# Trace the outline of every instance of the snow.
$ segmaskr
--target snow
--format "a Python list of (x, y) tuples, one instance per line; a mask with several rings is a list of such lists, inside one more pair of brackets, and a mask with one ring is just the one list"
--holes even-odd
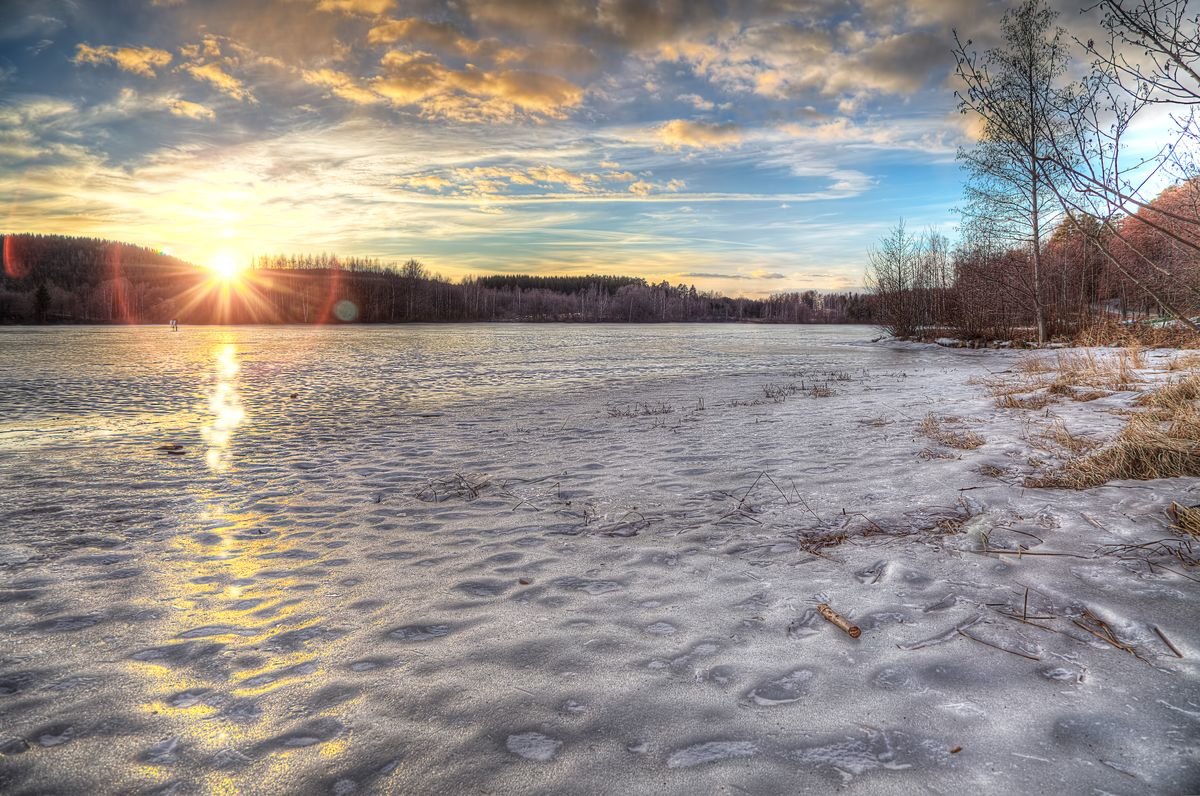
[[(1200, 789), (1200, 615), (1196, 568), (1113, 549), (1168, 538), (1167, 505), (1200, 503), (1200, 479), (1118, 483), (1080, 492), (1022, 488), (1022, 477), (1066, 459), (1040, 436), (1053, 423), (1102, 442), (1124, 426), (1135, 391), (1023, 410), (998, 408), (983, 381), (1014, 378), (1019, 361), (1056, 353), (960, 349), (872, 339), (875, 330), (858, 327), (476, 325), (353, 329), (0, 329), (0, 739), (0, 791), (503, 792), (803, 792), (846, 786), (877, 792), (1195, 792)], [(917, 432), (929, 414), (947, 431), (979, 434), (982, 446), (957, 450)], [(1164, 382), (1171, 351), (1147, 351), (1139, 379)], [(815, 613), (824, 601), (863, 630), (855, 641)], [(1086, 631), (1101, 619), (1133, 655)]]

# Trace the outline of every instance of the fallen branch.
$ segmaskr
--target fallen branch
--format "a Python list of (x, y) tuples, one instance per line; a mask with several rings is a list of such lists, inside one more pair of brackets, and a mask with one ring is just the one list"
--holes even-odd
[(1182, 659), (1184, 656), (1166, 636), (1161, 629), (1156, 626), (1152, 626), (1154, 631), (1164, 643), (1176, 656), (1178, 658)]
[(858, 638), (861, 634), (861, 629), (852, 624), (845, 618), (836, 612), (827, 603), (820, 603), (817, 607), (817, 612), (825, 619), (846, 633), (852, 638)]

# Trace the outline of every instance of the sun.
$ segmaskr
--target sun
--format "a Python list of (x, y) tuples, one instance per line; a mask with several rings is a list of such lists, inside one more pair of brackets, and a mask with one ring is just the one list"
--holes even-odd
[(224, 282), (232, 282), (237, 280), (243, 268), (232, 254), (226, 253), (221, 253), (214, 256), (208, 266), (215, 277)]

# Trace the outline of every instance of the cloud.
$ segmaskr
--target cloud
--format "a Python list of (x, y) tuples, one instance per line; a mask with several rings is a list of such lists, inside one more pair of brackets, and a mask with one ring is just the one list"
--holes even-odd
[[(6, 7), (5, 19), (0, 25), (0, 41), (9, 40), (17, 40), (38, 37), (43, 38), (54, 34), (66, 26), (64, 20), (42, 13), (29, 13), (23, 16), (20, 8)], [(32, 4), (27, 4), (30, 10), (37, 8)]]
[(400, 106), (416, 105), (425, 116), (469, 122), (510, 120), (522, 113), (560, 119), (581, 103), (584, 90), (563, 78), (526, 70), (482, 70), (470, 67), (460, 70), (450, 69), (430, 53), (392, 50), (383, 56), (384, 75), (372, 80), (371, 89)]
[(437, 175), (414, 175), (402, 177), (397, 180), (398, 184), (411, 188), (428, 190), (437, 192), (456, 185), (457, 184), (453, 181)]
[(172, 115), (194, 119), (215, 119), (215, 112), (210, 108), (201, 104), (174, 97), (163, 98), (163, 104)]
[(315, 7), (318, 11), (337, 12), (355, 15), (378, 16), (390, 11), (395, 5), (395, 0), (318, 0)]
[(593, 172), (573, 171), (560, 166), (542, 164), (524, 167), (506, 166), (480, 166), (455, 168), (438, 173), (424, 173), (406, 176), (398, 180), (400, 184), (413, 188), (439, 192), (450, 189), (457, 195), (499, 194), (513, 187), (545, 186), (549, 188), (560, 186), (578, 194), (593, 194), (607, 178)]
[(208, 63), (204, 64), (185, 64), (181, 68), (197, 80), (209, 83), (218, 90), (239, 101), (254, 101), (254, 97), (242, 81), (226, 72), (217, 63)]
[(466, 52), (471, 50), (474, 43), (464, 37), (455, 25), (448, 23), (433, 22), (420, 18), (385, 19), (369, 29), (367, 39), (369, 44), (390, 44), (402, 42), (416, 46), (421, 46)]
[(657, 136), (664, 146), (677, 150), (686, 147), (702, 149), (707, 148), (723, 148), (739, 144), (743, 137), (740, 127), (733, 123), (709, 123), (678, 119), (669, 121), (657, 128)]
[(359, 85), (353, 76), (343, 72), (324, 68), (316, 70), (303, 70), (302, 79), (309, 84), (329, 88), (333, 94), (356, 104), (364, 105), (377, 103), (383, 101), (383, 97), (376, 93)]
[(591, 190), (593, 184), (601, 179), (596, 175), (589, 173), (575, 173), (560, 167), (546, 166), (539, 166), (528, 169), (526, 173), (531, 179), (544, 184), (557, 184), (565, 186), (579, 192), (586, 192)]
[(789, 275), (783, 273), (766, 271), (759, 269), (748, 274), (738, 273), (696, 272), (691, 272), (680, 274), (679, 277), (690, 278), (719, 279), (744, 280), (777, 280), (789, 278)]
[(897, 95), (911, 94), (926, 84), (939, 66), (948, 69), (951, 62), (947, 40), (925, 31), (910, 31), (882, 38), (863, 50), (852, 55), (842, 67), (829, 75), (824, 88), (825, 92), (871, 90)]
[(95, 64), (112, 63), (122, 70), (147, 77), (155, 77), (157, 69), (165, 67), (172, 61), (173, 57), (169, 52), (151, 47), (124, 47), (116, 48), (109, 46), (94, 47), (81, 42), (77, 46), (73, 62), (77, 64)]
[(884, 146), (897, 142), (899, 131), (891, 127), (859, 125), (844, 116), (811, 124), (786, 123), (778, 128), (793, 138), (824, 143), (858, 144), (863, 143)]
[(539, 34), (548, 34), (558, 40), (573, 38), (585, 32), (596, 30), (601, 27), (600, 10), (595, 3), (588, 0), (556, 0), (550, 3), (543, 0), (470, 0), (467, 4), (467, 14), (475, 24), (499, 29), (508, 32), (531, 32)]
[[(945, 14), (930, 14), (927, 5), (957, 6), (953, 0), (913, 0), (908, 4), (884, 4), (858, 0), (860, 19), (838, 19), (818, 0), (802, 0), (794, 13), (775, 20), (766, 8), (741, 16), (742, 25), (683, 31), (655, 42), (648, 56), (653, 61), (686, 64), (692, 73), (728, 93), (753, 94), (775, 101), (837, 97), (844, 109), (855, 110), (871, 95), (905, 96), (913, 94), (950, 70), (953, 62), (948, 55), (949, 31), (944, 22)], [(803, 6), (810, 6), (810, 14), (798, 13)], [(953, 16), (966, 21), (961, 8)]]
[(681, 94), (676, 99), (681, 102), (689, 103), (698, 110), (705, 111), (712, 111), (715, 107), (715, 103), (705, 99), (699, 95), (694, 94)]

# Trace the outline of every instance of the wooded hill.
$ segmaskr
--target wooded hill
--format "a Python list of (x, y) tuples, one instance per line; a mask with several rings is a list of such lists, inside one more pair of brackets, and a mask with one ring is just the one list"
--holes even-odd
[(386, 263), (372, 259), (323, 254), (262, 256), (232, 284), (224, 284), (208, 270), (153, 250), (114, 241), (52, 235), (17, 234), (1, 236), (4, 274), (0, 278), (0, 323), (165, 323), (174, 318), (185, 324), (513, 321), (641, 322), (695, 321), (700, 322), (871, 323), (873, 298), (862, 295), (810, 291), (776, 294), (767, 299), (730, 298), (684, 285), (652, 284), (638, 277), (596, 275), (576, 276), (498, 275), (466, 278), (456, 283), (431, 273), (420, 262)]

